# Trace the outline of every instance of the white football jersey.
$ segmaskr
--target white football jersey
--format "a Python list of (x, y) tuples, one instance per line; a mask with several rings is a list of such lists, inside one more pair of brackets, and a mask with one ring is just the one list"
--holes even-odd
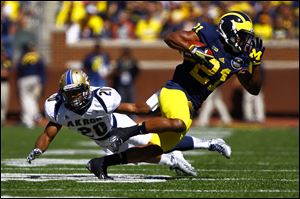
[(65, 107), (65, 103), (61, 95), (56, 93), (50, 96), (45, 102), (45, 110), (47, 118), (51, 121), (67, 127), (81, 133), (83, 135), (87, 136), (93, 140), (97, 140), (105, 137), (112, 127), (117, 127), (116, 117), (112, 114), (114, 110), (118, 107), (121, 102), (121, 97), (118, 92), (114, 89), (109, 87), (91, 87), (91, 94), (92, 100), (90, 105), (84, 111), (80, 112), (75, 112)]

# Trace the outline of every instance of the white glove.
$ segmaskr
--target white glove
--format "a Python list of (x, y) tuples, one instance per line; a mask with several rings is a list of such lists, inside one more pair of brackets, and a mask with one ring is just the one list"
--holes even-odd
[(38, 148), (34, 148), (36, 149), (33, 149), (29, 155), (27, 157), (27, 161), (30, 165), (32, 160), (33, 160), (41, 154), (42, 154), (42, 151)]

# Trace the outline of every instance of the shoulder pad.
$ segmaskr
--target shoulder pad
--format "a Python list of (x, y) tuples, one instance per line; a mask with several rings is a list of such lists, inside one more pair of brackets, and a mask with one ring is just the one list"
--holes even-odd
[(102, 87), (92, 91), (94, 92), (94, 96), (99, 102), (102, 106), (106, 113), (110, 113), (112, 112), (120, 105), (121, 101), (121, 97), (118, 92), (114, 89), (110, 87)]
[(59, 110), (59, 109), (63, 102), (63, 100), (62, 96), (57, 93), (54, 94), (50, 96), (50, 97), (46, 99), (44, 106), (45, 112), (46, 117), (51, 121), (56, 122), (56, 116)]

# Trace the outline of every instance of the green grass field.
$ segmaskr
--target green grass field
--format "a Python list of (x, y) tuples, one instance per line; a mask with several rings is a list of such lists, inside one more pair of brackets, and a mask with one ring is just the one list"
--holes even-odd
[(32, 165), (26, 164), (26, 157), (33, 147), (36, 139), (43, 129), (39, 128), (31, 130), (18, 127), (1, 128), (1, 197), (126, 197), (135, 198), (140, 197), (145, 198), (149, 197), (162, 198), (196, 198), (200, 197), (205, 198), (247, 197), (254, 198), (299, 198), (299, 128), (284, 128), (280, 129), (266, 128), (241, 128), (237, 129), (223, 128), (203, 128), (193, 127), (189, 134), (198, 137), (209, 138), (222, 137), (232, 148), (232, 159), (227, 159), (215, 152), (210, 152), (206, 150), (196, 150), (184, 152), (186, 158), (198, 171), (198, 177), (177, 177), (175, 172), (164, 166), (150, 164), (114, 166), (108, 169), (109, 174), (114, 177), (115, 181), (100, 181), (85, 169), (85, 165), (88, 160), (95, 157), (103, 156), (103, 152), (91, 141), (84, 137), (67, 129), (63, 129), (53, 142), (46, 153), (34, 161)]

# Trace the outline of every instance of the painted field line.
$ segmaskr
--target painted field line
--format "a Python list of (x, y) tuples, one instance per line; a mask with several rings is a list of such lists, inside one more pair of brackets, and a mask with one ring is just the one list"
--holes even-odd
[[(52, 168), (42, 167), (36, 168), (36, 166), (26, 165), (24, 166), (18, 166), (18, 168), (13, 168), (9, 167), (1, 168), (1, 171), (11, 171), (9, 170), (18, 171), (32, 171), (36, 170), (41, 171), (49, 171), (47, 170), (54, 171), (84, 171), (87, 169), (83, 167), (77, 168), (73, 167), (63, 168)], [(264, 166), (273, 165), (273, 166), (284, 165), (294, 166), (295, 168), (299, 168), (299, 163), (296, 163), (292, 164), (288, 162), (280, 163), (260, 162), (256, 162), (258, 163), (253, 163), (252, 165)], [(227, 162), (226, 165), (249, 165), (249, 163), (243, 163), (239, 162), (239, 163), (232, 162)], [(207, 163), (201, 165), (204, 167), (206, 165), (216, 165), (215, 161), (211, 163)], [(144, 163), (142, 163), (140, 164), (137, 165), (155, 165), (157, 164)], [(142, 171), (149, 170), (150, 169), (148, 169), (137, 168), (133, 170), (144, 170)], [(127, 165), (122, 165), (125, 166), (137, 166), (134, 164), (129, 164)], [(191, 163), (195, 162), (193, 160), (189, 160), (190, 164)], [(43, 166), (48, 166), (46, 165), (40, 165)], [(114, 170), (114, 168), (110, 168), (113, 170)], [(10, 166), (12, 165), (8, 165), (6, 166)], [(295, 171), (290, 171), (293, 172)]]
[(122, 197), (117, 197), (101, 196), (39, 196), (35, 197), (29, 196), (31, 197), (21, 196), (16, 196), (4, 195), (0, 197), (3, 198), (124, 198)]
[(20, 181), (48, 181), (53, 180), (57, 181), (64, 180), (73, 180), (79, 182), (105, 183), (118, 182), (134, 183), (139, 182), (164, 182), (167, 180), (179, 180), (210, 181), (268, 181), (291, 182), (299, 182), (299, 179), (290, 179), (282, 178), (278, 179), (254, 178), (184, 178), (184, 177), (176, 179), (170, 176), (166, 175), (156, 175), (134, 174), (108, 174), (115, 179), (113, 180), (98, 180), (94, 175), (87, 173), (63, 174), (47, 174), (25, 173), (1, 173), (1, 181), (19, 180)]
[(48, 166), (46, 165), (86, 165), (87, 163), (90, 159), (60, 159), (40, 158), (33, 161), (32, 162), (31, 164), (28, 163), (25, 158), (23, 159), (7, 159), (1, 160), (1, 164), (7, 165), (8, 166), (27, 167)]
[(220, 138), (227, 138), (231, 136), (233, 132), (232, 131), (231, 129), (215, 128), (211, 129), (207, 128), (191, 128), (188, 133), (187, 135), (190, 135), (199, 138), (205, 139)]
[(48, 181), (59, 181), (72, 180), (77, 182), (81, 182), (104, 183), (141, 183), (139, 182), (145, 183), (162, 182), (166, 182), (166, 180), (170, 179), (173, 177), (166, 175), (156, 175), (134, 174), (108, 174), (114, 179), (112, 180), (100, 180), (92, 174), (88, 173), (65, 174), (47, 174), (25, 173), (1, 173), (1, 182), (6, 181), (18, 180), (19, 181), (41, 182)]
[[(250, 164), (252, 165), (265, 166), (274, 165), (272, 166), (279, 165), (288, 165), (290, 168), (290, 166), (294, 166), (295, 168), (299, 168), (299, 162), (295, 162), (297, 161), (293, 162), (283, 162), (279, 163), (267, 162), (256, 162)], [(249, 163), (250, 162), (232, 162), (228, 161), (227, 160), (226, 165), (247, 165), (248, 167)], [(213, 162), (207, 162), (200, 164), (204, 167), (206, 165), (216, 165), (216, 162), (212, 161)], [(187, 158), (185, 159), (187, 159), (189, 163), (193, 163), (195, 162), (194, 160), (190, 160)]]
[(260, 179), (252, 178), (185, 178), (181, 179), (178, 180), (186, 180), (191, 181), (189, 180), (202, 181), (271, 181), (288, 182), (299, 182), (299, 179), (286, 179), (282, 178), (278, 179), (269, 179), (271, 178), (267, 179), (259, 178)]
[[(55, 158), (39, 158), (35, 160), (30, 164), (26, 161), (27, 160), (23, 158), (21, 159), (7, 159), (1, 160), (1, 164), (3, 164), (7, 166), (24, 167), (31, 167), (29, 168), (36, 167), (52, 165), (78, 165), (85, 166), (90, 159), (69, 159), (59, 158), (61, 159)], [(138, 165), (148, 165), (151, 163), (138, 163)], [(131, 166), (136, 164), (131, 163), (123, 166)], [(152, 165), (156, 165), (158, 164), (154, 164)]]
[(15, 171), (87, 171), (87, 169), (85, 168), (74, 168), (70, 167), (66, 168), (46, 168), (48, 167), (44, 168), (45, 167), (41, 168), (31, 167), (27, 168), (29, 167), (25, 167), (23, 168), (1, 168), (1, 171), (7, 170), (8, 171), (12, 170)]
[[(198, 190), (194, 190), (170, 189), (164, 189), (166, 190), (158, 189), (108, 189), (85, 189), (84, 192), (121, 192), (125, 190), (127, 192), (156, 192), (172, 193), (176, 192), (199, 193), (250, 193), (248, 192), (255, 193), (298, 193), (299, 191), (300, 190), (292, 189), (257, 189), (237, 190), (225, 189), (221, 190), (209, 189)], [(35, 189), (29, 189), (25, 188), (27, 189), (13, 189), (12, 191), (34, 192), (40, 192), (45, 190), (43, 188)], [(72, 192), (82, 192), (82, 190), (72, 190)], [(2, 191), (10, 191), (10, 189), (2, 189)], [(65, 192), (65, 190), (57, 190), (57, 193), (61, 191)]]
[(47, 150), (43, 155), (43, 156), (48, 155), (87, 155), (85, 154), (90, 155), (105, 155), (105, 152), (100, 148), (98, 149), (55, 149)]
[[(82, 155), (94, 155), (103, 156), (106, 154), (105, 153), (102, 149), (94, 150), (74, 149), (67, 149), (69, 150), (63, 149), (54, 149), (46, 151), (43, 155), (43, 157), (52, 156), (57, 156), (61, 155), (63, 156)], [(187, 151), (183, 151), (184, 154), (189, 155), (201, 155), (214, 154), (213, 152), (203, 149), (195, 149), (193, 150)], [(274, 151), (270, 152), (246, 151), (233, 151), (234, 155), (252, 155), (267, 154), (274, 155)], [(299, 155), (299, 151), (293, 150), (289, 151), (277, 151), (276, 154), (284, 156)]]
[(273, 169), (247, 169), (243, 170), (227, 169), (229, 170), (225, 169), (200, 169), (197, 171), (214, 172), (299, 172), (299, 170), (297, 169), (280, 169), (282, 170), (275, 169), (271, 170)]
[[(237, 156), (246, 156), (244, 155), (251, 156), (256, 156), (260, 155), (262, 154), (267, 156), (265, 157), (269, 157), (274, 158), (274, 152), (268, 152), (262, 151), (264, 152), (252, 151), (243, 152), (237, 151), (233, 151), (232, 153), (232, 157)], [(183, 151), (184, 156), (185, 155), (197, 156), (200, 155), (211, 155), (216, 153), (217, 152), (208, 151), (204, 149), (193, 149), (195, 150)], [(296, 148), (295, 151), (285, 151), (277, 152), (275, 153), (279, 156), (295, 156), (295, 158), (298, 158), (299, 156), (299, 151), (296, 151)]]
[[(281, 170), (273, 169), (275, 170), (267, 169), (260, 169), (262, 170), (257, 169), (253, 169), (237, 170), (231, 169), (227, 170), (221, 169), (220, 170), (216, 169), (197, 169), (197, 171), (202, 172), (278, 172), (284, 172), (282, 173), (288, 172), (299, 172), (299, 170), (295, 169), (285, 169)], [(22, 171), (35, 171), (33, 170), (42, 171), (87, 171), (87, 169), (85, 168), (71, 168), (73, 167), (67, 168), (36, 168), (32, 167), (34, 168), (22, 168), (18, 169), (14, 168), (1, 168), (1, 170), (5, 170)], [(142, 172), (151, 170), (149, 168), (145, 169), (146, 168), (139, 168), (134, 165), (125, 165), (128, 166), (134, 166), (136, 167), (128, 168), (110, 168), (110, 171), (142, 171)]]

